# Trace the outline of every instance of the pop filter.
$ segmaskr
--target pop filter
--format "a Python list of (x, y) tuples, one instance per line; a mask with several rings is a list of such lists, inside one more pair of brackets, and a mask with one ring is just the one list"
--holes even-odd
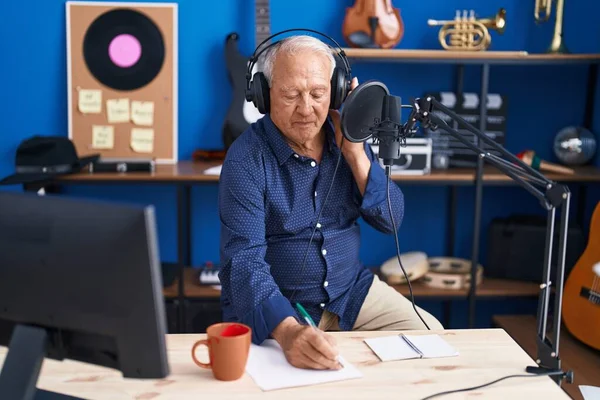
[(344, 102), (341, 112), (341, 128), (344, 138), (352, 142), (362, 142), (370, 138), (373, 133), (372, 129), (375, 119), (380, 119), (382, 114), (383, 101), (385, 96), (389, 95), (389, 90), (382, 82), (371, 80), (361, 84), (351, 91)]

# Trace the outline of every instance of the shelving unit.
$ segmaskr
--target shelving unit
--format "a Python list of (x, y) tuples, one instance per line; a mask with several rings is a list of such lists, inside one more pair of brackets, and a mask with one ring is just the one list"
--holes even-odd
[(575, 63), (586, 64), (600, 62), (600, 54), (533, 54), (523, 51), (483, 51), (479, 52), (467, 51), (423, 50), (383, 49), (366, 49), (342, 48), (349, 61), (370, 61), (428, 63), (434, 63), (438, 62), (456, 64), (482, 64), (534, 65), (563, 64)]
[[(593, 112), (600, 54), (531, 54), (520, 51), (484, 51), (478, 52), (435, 50), (369, 49), (345, 48), (344, 51), (350, 62), (375, 62), (418, 63), (438, 63), (453, 64), (457, 66), (457, 75), (455, 91), (460, 98), (463, 92), (464, 74), (464, 66), (468, 64), (480, 65), (482, 69), (480, 99), (486, 99), (488, 94), (490, 71), (490, 65), (517, 65), (542, 67), (547, 65), (574, 64), (589, 64), (585, 112), (583, 126), (591, 130), (593, 121)], [(485, 181), (484, 164), (482, 158), (477, 158), (477, 165), (475, 169), (475, 200), (474, 219), (471, 260), (471, 281), (475, 282), (476, 267), (478, 263), (481, 225), (482, 189)], [(469, 294), (469, 328), (474, 328), (475, 314), (476, 286), (472, 284)], [(485, 132), (487, 116), (486, 101), (480, 101), (480, 123), (479, 130)], [(585, 203), (585, 188), (581, 188), (579, 208), (581, 212), (577, 217), (581, 222)], [(449, 201), (450, 209), (454, 212), (456, 204), (456, 193), (452, 188)], [(449, 237), (453, 237), (454, 221), (455, 217), (451, 216)], [(452, 239), (449, 239), (448, 246), (451, 252), (453, 248)], [(479, 138), (474, 137), (476, 146)]]
[[(538, 286), (536, 283), (515, 281), (500, 279), (495, 279), (485, 278), (479, 288), (479, 295), (485, 297), (535, 297), (538, 292)], [(186, 268), (184, 271), (184, 296), (188, 299), (212, 299), (220, 297), (220, 291), (209, 285), (199, 284), (199, 278), (200, 270), (197, 268)], [(468, 294), (468, 290), (451, 290), (429, 287), (418, 281), (412, 283), (413, 294), (418, 298), (457, 299), (466, 298)], [(179, 281), (175, 280), (172, 284), (164, 289), (163, 292), (166, 298), (173, 298), (177, 297), (177, 289)], [(395, 289), (404, 295), (409, 295), (408, 285), (391, 285)]]
[[(523, 282), (511, 280), (484, 278), (478, 289), (477, 295), (482, 298), (496, 299), (501, 298), (534, 298), (538, 295), (539, 285), (533, 282)], [(185, 268), (183, 272), (183, 294), (185, 305), (203, 303), (205, 311), (213, 309), (218, 309), (221, 291), (210, 285), (200, 284), (199, 277), (201, 270), (197, 268)], [(451, 301), (458, 300), (465, 300), (468, 296), (468, 290), (452, 290), (428, 287), (420, 281), (412, 282), (413, 295), (417, 301), (431, 299), (439, 300), (444, 303), (442, 324), (448, 327), (451, 320)], [(179, 277), (163, 290), (165, 299), (173, 300), (178, 298)], [(393, 284), (393, 288), (405, 296), (409, 296), (408, 284)], [(374, 273), (378, 274), (378, 268), (370, 268)]]

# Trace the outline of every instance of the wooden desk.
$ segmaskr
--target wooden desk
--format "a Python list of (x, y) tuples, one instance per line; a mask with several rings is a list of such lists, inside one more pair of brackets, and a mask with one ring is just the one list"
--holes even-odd
[[(167, 336), (168, 356), (172, 374), (164, 380), (124, 380), (117, 371), (72, 361), (57, 362), (47, 359), (43, 365), (38, 387), (43, 389), (91, 399), (210, 399), (240, 398), (251, 399), (262, 398), (285, 399), (358, 399), (362, 400), (400, 398), (405, 399), (420, 399), (439, 392), (483, 384), (507, 375), (524, 373), (525, 367), (535, 363), (502, 329), (458, 330), (440, 332), (446, 340), (460, 352), (458, 357), (387, 362), (381, 363), (362, 340), (367, 337), (386, 336), (392, 332), (351, 332), (335, 333), (341, 354), (362, 371), (363, 378), (299, 388), (262, 392), (246, 373), (239, 381), (221, 382), (214, 379), (210, 371), (198, 368), (191, 360), (190, 351), (194, 342), (206, 335), (171, 335)], [(484, 388), (465, 393), (465, 398), (506, 399), (569, 399), (564, 391), (548, 377), (528, 377), (524, 378), (511, 378)], [(208, 354), (203, 346), (198, 352), (200, 358), (206, 360)], [(0, 347), (0, 366), (4, 360), (6, 349)], [(459, 398), (448, 395), (440, 398)]]
[[(589, 347), (579, 341), (570, 334), (567, 329), (563, 327), (560, 332), (559, 355), (561, 359), (563, 370), (571, 369), (574, 373), (574, 380), (573, 384), (564, 383), (562, 387), (574, 400), (584, 400), (579, 389), (579, 385), (583, 385), (600, 386), (600, 352)], [(505, 316), (494, 316), (493, 321), (497, 326), (503, 329), (532, 357), (536, 357), (536, 331), (537, 329), (535, 317), (527, 315), (519, 315), (513, 316), (507, 315)]]

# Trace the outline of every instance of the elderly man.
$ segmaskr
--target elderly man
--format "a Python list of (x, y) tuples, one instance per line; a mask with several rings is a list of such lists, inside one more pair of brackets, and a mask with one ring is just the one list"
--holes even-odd
[[(270, 90), (270, 112), (251, 126), (230, 147), (222, 168), (219, 189), (219, 209), (221, 225), (221, 270), (219, 275), (222, 286), (221, 302), (224, 321), (238, 321), (248, 325), (253, 329), (252, 341), (258, 344), (271, 337), (280, 344), (289, 362), (299, 368), (332, 369), (340, 367), (335, 360), (337, 351), (334, 339), (323, 331), (425, 329), (409, 300), (371, 273), (359, 260), (360, 233), (357, 219), (361, 217), (378, 231), (393, 234), (393, 228), (388, 209), (385, 174), (367, 143), (342, 142), (339, 111), (330, 109), (331, 78), (335, 64), (331, 48), (315, 38), (307, 36), (293, 36), (283, 40), (267, 51), (258, 67), (265, 74)], [(389, 193), (397, 228), (402, 221), (404, 210), (403, 195), (397, 185), (391, 184)], [(294, 306), (301, 303), (320, 329), (308, 327)], [(431, 329), (442, 329), (440, 322), (420, 308), (419, 313)], [(341, 148), (342, 157), (329, 196), (325, 202)], [(354, 77), (352, 89), (358, 84)]]

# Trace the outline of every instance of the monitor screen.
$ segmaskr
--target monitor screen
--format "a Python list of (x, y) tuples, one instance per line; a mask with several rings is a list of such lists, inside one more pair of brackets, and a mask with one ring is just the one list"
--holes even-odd
[(6, 377), (9, 358), (18, 356), (17, 340), (12, 333), (19, 331), (14, 327), (33, 328), (47, 336), (43, 357), (57, 360), (70, 359), (117, 369), (127, 378), (162, 378), (170, 374), (166, 352), (166, 322), (154, 208), (150, 206), (141, 206), (53, 195), (40, 196), (30, 193), (0, 192), (0, 346), (10, 346), (2, 374)]

